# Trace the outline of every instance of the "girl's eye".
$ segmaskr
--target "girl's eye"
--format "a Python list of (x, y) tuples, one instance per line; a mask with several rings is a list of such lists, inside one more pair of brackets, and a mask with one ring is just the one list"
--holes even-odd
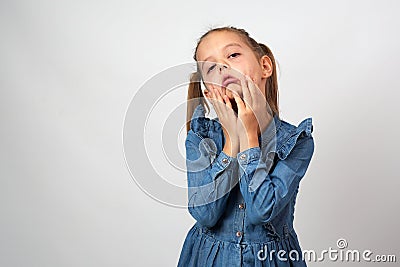
[(208, 69), (207, 73), (208, 73), (214, 69), (216, 65), (215, 63), (214, 65), (213, 65)]
[(233, 57), (234, 58), (240, 55), (240, 53), (233, 53), (229, 55), (229, 57)]

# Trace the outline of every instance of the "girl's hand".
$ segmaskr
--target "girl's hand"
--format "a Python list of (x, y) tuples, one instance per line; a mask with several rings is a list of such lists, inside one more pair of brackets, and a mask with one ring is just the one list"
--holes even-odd
[(269, 111), (269, 107), (264, 96), (261, 91), (249, 77), (241, 78), (241, 84), (243, 95), (243, 101), (238, 94), (233, 94), (238, 107), (238, 130), (240, 146), (240, 151), (243, 151), (249, 148), (259, 146), (258, 138), (259, 134), (265, 130), (272, 119), (272, 117)]
[(228, 155), (235, 157), (239, 150), (239, 139), (237, 129), (237, 116), (236, 116), (229, 99), (226, 95), (222, 96), (220, 91), (218, 89), (210, 88), (210, 99), (216, 112), (222, 127), (225, 139), (225, 143), (223, 151)]

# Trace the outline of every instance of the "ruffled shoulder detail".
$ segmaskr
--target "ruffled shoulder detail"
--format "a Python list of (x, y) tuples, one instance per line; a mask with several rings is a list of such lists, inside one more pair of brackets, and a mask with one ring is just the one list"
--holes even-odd
[(283, 135), (286, 138), (282, 138), (280, 143), (278, 146), (277, 153), (280, 159), (285, 159), (290, 153), (294, 147), (298, 139), (302, 137), (308, 136), (312, 136), (313, 129), (312, 118), (310, 117), (305, 119), (301, 122), (299, 124), (297, 127), (286, 122), (281, 123), (287, 127), (282, 127), (288, 131)]
[(195, 109), (191, 119), (190, 125), (190, 129), (195, 133), (203, 137), (209, 137), (209, 132), (212, 131), (216, 131), (221, 130), (221, 126), (218, 120), (212, 119), (205, 117), (205, 107), (201, 104), (199, 104)]

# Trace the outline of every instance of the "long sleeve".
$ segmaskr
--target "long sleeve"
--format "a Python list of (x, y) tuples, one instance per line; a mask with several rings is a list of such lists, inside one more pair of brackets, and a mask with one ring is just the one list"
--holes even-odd
[(211, 227), (215, 225), (225, 210), (230, 191), (238, 181), (237, 174), (237, 162), (236, 158), (230, 157), (222, 151), (216, 156), (217, 150), (213, 141), (209, 138), (203, 138), (197, 135), (190, 129), (185, 142), (186, 152), (186, 160), (188, 184), (188, 209), (190, 214), (201, 224), (207, 227)]
[(241, 152), (237, 155), (239, 167), (240, 181), (240, 189), (247, 207), (247, 213), (249, 221), (253, 224), (264, 224), (270, 221), (289, 203), (296, 192), (301, 179), (305, 174), (308, 167), (314, 151), (314, 141), (312, 135), (306, 135), (297, 139), (295, 145), (285, 159), (278, 161), (270, 174), (269, 171), (273, 161), (270, 156), (275, 154), (271, 151), (266, 151), (266, 157), (262, 157), (262, 152), (260, 147), (253, 147)]

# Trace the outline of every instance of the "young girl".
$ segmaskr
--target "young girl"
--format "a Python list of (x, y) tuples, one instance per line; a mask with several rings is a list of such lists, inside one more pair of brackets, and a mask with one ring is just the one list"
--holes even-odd
[[(210, 30), (201, 37), (195, 51), (194, 58), (197, 63), (197, 71), (192, 75), (188, 93), (186, 155), (188, 186), (188, 210), (196, 222), (187, 234), (177, 266), (306, 266), (296, 233), (293, 227), (295, 201), (300, 182), (308, 167), (314, 151), (312, 118), (306, 118), (297, 127), (280, 119), (278, 107), (278, 86), (275, 60), (270, 50), (266, 45), (256, 42), (246, 31), (232, 27), (223, 27)], [(204, 97), (212, 104), (218, 118), (212, 119), (205, 117), (205, 112), (208, 107)], [(205, 86), (204, 93), (201, 87), (202, 82)]]

